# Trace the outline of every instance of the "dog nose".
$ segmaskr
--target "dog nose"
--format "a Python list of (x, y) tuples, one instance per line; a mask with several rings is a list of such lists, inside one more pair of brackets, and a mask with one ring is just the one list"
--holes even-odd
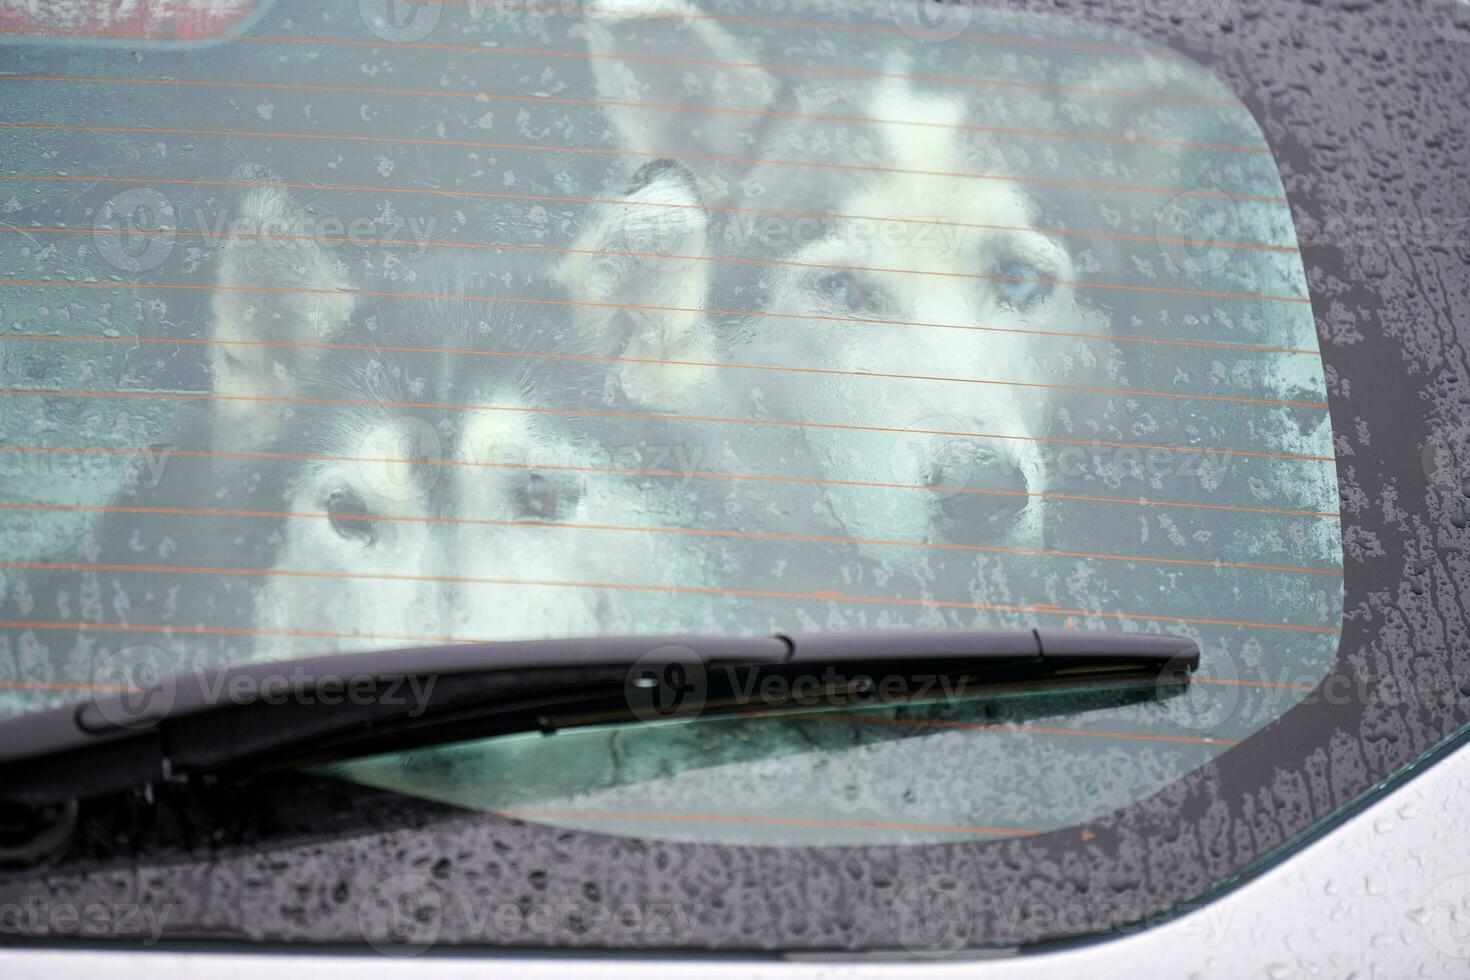
[(1036, 499), (1021, 461), (1009, 453), (987, 449), (971, 449), (955, 458), (936, 460), (928, 475), (931, 492), (937, 495), (938, 518), (936, 528), (938, 540), (962, 543), (994, 539), (1014, 531), (1023, 515)]

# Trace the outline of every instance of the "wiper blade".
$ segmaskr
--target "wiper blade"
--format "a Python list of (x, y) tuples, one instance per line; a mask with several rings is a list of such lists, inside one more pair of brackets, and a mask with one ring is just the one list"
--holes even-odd
[(1199, 649), (1185, 637), (1077, 630), (948, 630), (809, 634), (767, 637), (604, 638), (490, 643), (355, 654), (216, 669), (179, 675), (142, 690), (112, 694), (82, 704), (17, 718), (0, 724), (0, 803), (40, 809), (119, 792), (166, 780), (237, 773), (502, 734), (631, 721), (685, 720), (700, 715), (896, 702), (915, 697), (918, 679), (945, 677), (944, 690), (965, 696), (1014, 689), (1051, 690), (1132, 682), (1157, 689), (1184, 683), (1199, 664)]

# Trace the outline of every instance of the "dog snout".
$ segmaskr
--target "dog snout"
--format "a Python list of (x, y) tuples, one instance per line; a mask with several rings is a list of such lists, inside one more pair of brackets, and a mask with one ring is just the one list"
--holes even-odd
[(1014, 534), (1032, 511), (1037, 499), (1025, 457), (1013, 452), (973, 444), (946, 445), (936, 456), (925, 475), (928, 485), (938, 498), (937, 538), (961, 542)]

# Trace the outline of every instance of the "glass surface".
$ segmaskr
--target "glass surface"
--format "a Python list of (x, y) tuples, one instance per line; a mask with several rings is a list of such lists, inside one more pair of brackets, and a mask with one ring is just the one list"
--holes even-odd
[(348, 767), (350, 778), (488, 809), (539, 812), (543, 821), (643, 836), (792, 843), (952, 840), (1063, 827), (1151, 794), (1272, 721), (1311, 690), (1335, 658), (1343, 595), (1336, 477), (1321, 358), (1284, 189), (1261, 132), (1237, 97), (1190, 60), (1116, 30), (969, 8), (961, 37), (939, 24), (825, 31), (677, 8), (638, 17), (544, 15), (515, 4), (443, 12), (427, 42), (414, 25), (321, 11), (202, 48), (51, 42), (7, 47), (0, 146), (0, 702), (6, 715), (43, 709), (171, 670), (437, 642), (595, 635), (1029, 626), (1178, 632), (1199, 641), (1204, 663), (1187, 697), (1142, 703), (950, 704), (791, 719), (725, 720), (506, 739)]

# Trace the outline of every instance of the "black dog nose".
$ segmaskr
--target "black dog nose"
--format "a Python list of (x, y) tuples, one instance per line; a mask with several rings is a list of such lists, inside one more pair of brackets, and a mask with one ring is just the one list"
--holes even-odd
[(983, 447), (966, 447), (960, 451), (935, 460), (928, 474), (929, 491), (937, 496), (936, 540), (958, 543), (993, 541), (1011, 531), (1035, 498), (1018, 460), (1010, 454)]

